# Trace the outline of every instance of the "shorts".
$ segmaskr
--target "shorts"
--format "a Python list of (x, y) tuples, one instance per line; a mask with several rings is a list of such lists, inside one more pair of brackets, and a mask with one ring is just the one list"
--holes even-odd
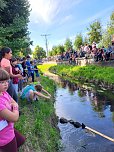
[[(25, 97), (29, 103), (31, 101), (30, 96), (30, 92), (31, 92), (35, 93), (34, 92), (32, 89), (30, 90), (26, 93)], [(33, 100), (34, 102), (37, 98), (37, 96), (35, 94)]]

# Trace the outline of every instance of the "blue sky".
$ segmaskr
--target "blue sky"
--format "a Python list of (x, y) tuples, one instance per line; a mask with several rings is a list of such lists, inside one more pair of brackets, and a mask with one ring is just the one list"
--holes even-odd
[(73, 41), (77, 34), (81, 33), (86, 36), (87, 28), (91, 23), (97, 19), (101, 22), (104, 29), (109, 21), (109, 18), (111, 14), (114, 9), (114, 0), (29, 0), (31, 7), (32, 10), (30, 16), (29, 31), (31, 32), (30, 37), (32, 41), (33, 39), (33, 46), (30, 48), (34, 49), (37, 44), (45, 49), (45, 41), (44, 37), (40, 36), (43, 34), (49, 34), (51, 35), (47, 37), (48, 39), (48, 48), (50, 49), (55, 45), (64, 44), (66, 38), (70, 38)]

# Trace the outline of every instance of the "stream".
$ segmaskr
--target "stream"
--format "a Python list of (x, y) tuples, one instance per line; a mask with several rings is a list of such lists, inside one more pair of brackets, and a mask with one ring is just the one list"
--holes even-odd
[[(114, 138), (114, 92), (110, 90), (106, 90), (105, 88), (99, 88), (93, 84), (89, 83), (75, 84), (77, 83), (71, 83), (68, 81), (60, 79), (62, 78), (52, 76), (52, 79), (55, 79), (57, 86), (55, 97), (55, 108), (56, 114), (59, 118), (63, 117), (69, 120), (77, 121), (81, 123), (83, 123), (87, 126), (92, 128), (112, 138)], [(102, 137), (85, 129), (79, 128), (75, 128), (71, 123), (61, 124), (59, 121), (58, 126), (60, 130), (61, 140), (61, 147), (60, 152), (114, 152), (114, 142), (113, 142)]]
[[(71, 120), (76, 121), (80, 123), (84, 123), (87, 126), (112, 138), (114, 138), (114, 90), (108, 90), (104, 88), (93, 85), (95, 84), (89, 83), (84, 83), (79, 82), (75, 83), (72, 83), (66, 80), (62, 79), (56, 75), (50, 73), (46, 75), (55, 81), (57, 86), (55, 96), (55, 111), (58, 118), (64, 117), (68, 120)], [(87, 129), (77, 128), (72, 125), (73, 124), (68, 123), (62, 124), (58, 121), (58, 126), (60, 131), (61, 139), (61, 147), (59, 151), (60, 152), (114, 152), (114, 142), (111, 141), (96, 134), (86, 130)]]

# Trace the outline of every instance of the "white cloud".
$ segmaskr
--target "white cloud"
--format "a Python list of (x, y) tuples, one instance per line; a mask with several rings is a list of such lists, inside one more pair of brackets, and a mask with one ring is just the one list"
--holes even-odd
[(57, 6), (58, 6), (55, 1), (53, 4), (53, 6), (50, 0), (44, 1), (46, 0), (29, 0), (31, 5), (32, 10), (31, 14), (30, 19), (31, 20), (37, 23), (38, 22), (43, 21), (47, 23), (51, 23), (50, 22), (56, 14), (57, 12)]
[(36, 23), (44, 21), (43, 22), (47, 23), (45, 24), (50, 24), (56, 21), (57, 17), (57, 15), (62, 14), (72, 7), (73, 6), (74, 6), (80, 3), (83, 0), (69, 0), (71, 1), (67, 0), (29, 0), (29, 1), (31, 5), (32, 10), (30, 18), (30, 20)]

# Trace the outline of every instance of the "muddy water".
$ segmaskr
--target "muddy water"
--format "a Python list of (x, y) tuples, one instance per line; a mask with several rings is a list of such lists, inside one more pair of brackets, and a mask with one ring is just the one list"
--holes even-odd
[[(55, 104), (56, 114), (59, 118), (63, 117), (69, 120), (72, 119), (73, 121), (77, 121), (81, 123), (83, 123), (87, 126), (92, 128), (112, 138), (114, 138), (114, 93), (109, 90), (108, 91), (103, 88), (98, 88), (92, 84), (73, 84), (67, 81), (64, 81), (59, 79), (59, 83), (57, 83), (57, 87), (56, 94), (55, 96), (56, 100)], [(58, 123), (58, 126), (60, 130), (62, 147), (61, 152), (114, 152), (114, 142), (112, 142), (100, 136), (85, 130), (86, 129), (78, 128), (78, 129), (69, 123), (65, 124), (62, 124)]]

